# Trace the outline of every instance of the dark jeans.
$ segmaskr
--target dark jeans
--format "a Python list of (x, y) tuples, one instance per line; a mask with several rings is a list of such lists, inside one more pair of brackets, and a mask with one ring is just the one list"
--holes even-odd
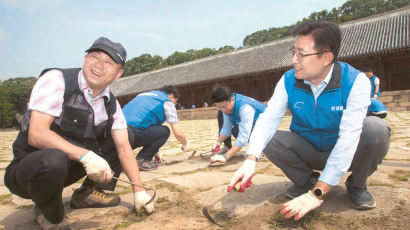
[(168, 127), (161, 125), (150, 126), (145, 129), (139, 129), (132, 126), (128, 125), (128, 129), (133, 133), (133, 142), (131, 145), (132, 149), (139, 147), (143, 147), (141, 151), (137, 154), (137, 159), (142, 159), (150, 161), (164, 144), (165, 144), (168, 139), (170, 135), (170, 131)]
[[(218, 111), (217, 117), (218, 121), (218, 130), (219, 128), (218, 136), (222, 128), (223, 124), (223, 112), (219, 110)], [(238, 136), (239, 129), (238, 125), (234, 125), (232, 128), (231, 133), (236, 139)], [(232, 137), (229, 137), (224, 141), (224, 145), (230, 149), (232, 147), (231, 138)]]
[[(265, 148), (264, 152), (268, 159), (281, 169), (292, 182), (299, 187), (304, 185), (313, 170), (323, 170), (330, 154), (331, 150), (323, 152), (319, 151), (309, 142), (300, 136), (293, 132), (287, 131), (277, 131), (272, 139)], [(389, 148), (390, 140), (391, 130), (387, 123), (377, 117), (372, 116), (365, 118), (360, 140), (349, 170), (352, 172), (353, 185), (358, 188), (366, 188), (366, 183), (367, 179), (377, 168), (378, 164), (380, 164), (387, 153)]]
[[(85, 170), (81, 163), (69, 159), (66, 153), (57, 149), (43, 149), (32, 152), (28, 154), (18, 162), (12, 161), (6, 170), (4, 182), (11, 192), (23, 198), (30, 199), (37, 205), (48, 220), (53, 223), (57, 223), (61, 222), (64, 216), (64, 209), (62, 201), (62, 194), (63, 188), (68, 186), (79, 180), (86, 175)], [(104, 143), (102, 153), (100, 156), (107, 160), (111, 168), (115, 173), (114, 175), (118, 177), (122, 170), (112, 138), (110, 136)], [(95, 183), (87, 177), (83, 183), (83, 186), (89, 186), (93, 185), (99, 188), (105, 189), (113, 191), (117, 181), (113, 180), (108, 184), (103, 184)]]

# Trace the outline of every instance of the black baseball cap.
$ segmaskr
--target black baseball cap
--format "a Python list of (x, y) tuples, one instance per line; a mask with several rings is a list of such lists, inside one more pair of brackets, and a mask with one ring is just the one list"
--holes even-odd
[(122, 64), (122, 66), (124, 66), (126, 59), (126, 51), (124, 47), (119, 43), (115, 43), (110, 40), (109, 39), (104, 37), (100, 37), (94, 42), (90, 48), (85, 51), (85, 52), (89, 52), (99, 50), (103, 51), (109, 55), (116, 63)]

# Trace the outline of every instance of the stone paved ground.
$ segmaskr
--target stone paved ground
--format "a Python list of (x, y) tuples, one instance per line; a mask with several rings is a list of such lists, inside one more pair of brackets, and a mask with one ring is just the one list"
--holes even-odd
[[(409, 178), (410, 174), (410, 112), (389, 113), (386, 120), (391, 126), (393, 131), (389, 153), (377, 172), (369, 178), (369, 189), (377, 201), (377, 208), (367, 211), (356, 211), (350, 207), (344, 184), (344, 180), (329, 193), (320, 209), (309, 214), (301, 221), (285, 220), (277, 214), (278, 207), (287, 200), (281, 194), (292, 184), (279, 169), (267, 160), (262, 160), (257, 163), (257, 173), (253, 180), (254, 185), (244, 193), (226, 193), (226, 187), (236, 169), (242, 164), (243, 158), (240, 154), (222, 166), (209, 166), (208, 161), (200, 158), (196, 155), (188, 160), (189, 155), (180, 151), (178, 143), (172, 135), (161, 151), (168, 161), (162, 165), (155, 171), (140, 173), (145, 186), (157, 189), (156, 212), (149, 216), (142, 215), (137, 216), (132, 212), (133, 200), (130, 188), (127, 184), (119, 182), (115, 192), (121, 195), (122, 201), (120, 205), (114, 208), (87, 209), (77, 210), (70, 209), (68, 204), (73, 188), (80, 187), (80, 182), (65, 189), (63, 194), (66, 210), (73, 222), (71, 227), (75, 229), (218, 229), (204, 218), (201, 212), (202, 207), (215, 203), (209, 209), (212, 215), (227, 229), (287, 229), (291, 228), (306, 229), (407, 229), (410, 222), (410, 210), (409, 206), (410, 190)], [(17, 130), (1, 130), (0, 138), (0, 229), (40, 229), (34, 218), (32, 202), (10, 194), (3, 181), (5, 167), (12, 158), (11, 144), (17, 134)], [(183, 128), (190, 142), (191, 149), (201, 152), (207, 151), (217, 138), (217, 120), (181, 121)], [(279, 129), (286, 130), (291, 118), (286, 116)]]

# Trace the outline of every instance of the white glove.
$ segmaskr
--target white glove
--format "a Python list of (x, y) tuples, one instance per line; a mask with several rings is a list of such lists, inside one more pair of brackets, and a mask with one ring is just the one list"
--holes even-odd
[(185, 152), (191, 151), (190, 150), (190, 149), (188, 145), (188, 141), (185, 145), (182, 145), (181, 150)]
[(86, 172), (90, 179), (96, 182), (101, 183), (109, 183), (112, 179), (112, 171), (109, 165), (106, 160), (98, 155), (92, 151), (88, 151), (87, 153), (82, 156), (79, 160), (80, 164), (81, 162), (84, 168), (85, 168)]
[(166, 160), (162, 157), (161, 153), (157, 152), (154, 157), (155, 161), (154, 159), (154, 162), (161, 163), (165, 162)]
[(220, 151), (221, 147), (221, 142), (218, 142), (218, 141), (212, 146), (211, 151), (213, 155)]
[(210, 164), (212, 164), (216, 162), (226, 163), (227, 160), (225, 156), (224, 157), (225, 153), (224, 155), (215, 154), (217, 155), (213, 155), (210, 159)]
[(228, 187), (228, 192), (230, 192), (238, 182), (241, 182), (240, 191), (241, 189), (244, 193), (244, 189), (251, 186), (252, 184), (251, 180), (255, 172), (255, 169), (256, 161), (250, 159), (246, 159), (241, 167), (234, 173), (234, 177), (232, 178), (231, 182)]
[(314, 196), (311, 190), (308, 191), (308, 192), (284, 204), (280, 209), (280, 213), (286, 217), (284, 218), (290, 218), (294, 216), (295, 216), (294, 220), (298, 220), (300, 219), (306, 214), (312, 210), (313, 210), (319, 207), (323, 202), (323, 200), (321, 200)]
[(138, 213), (143, 207), (146, 211), (146, 212), (150, 214), (150, 213), (154, 212), (154, 202), (152, 202), (147, 205), (145, 203), (149, 201), (151, 198), (151, 197), (145, 190), (143, 191), (135, 192), (133, 193), (134, 197), (134, 205), (137, 212)]
[(377, 99), (378, 97), (377, 93), (376, 95), (375, 93), (374, 98)]

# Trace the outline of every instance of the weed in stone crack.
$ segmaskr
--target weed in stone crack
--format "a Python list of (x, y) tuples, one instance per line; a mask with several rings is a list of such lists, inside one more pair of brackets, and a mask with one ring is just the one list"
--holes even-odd
[(32, 204), (28, 205), (23, 205), (17, 206), (17, 209), (33, 209), (34, 207), (34, 205)]
[(138, 215), (136, 215), (134, 211), (127, 211), (122, 213), (122, 223), (114, 226), (113, 229), (118, 229), (127, 227), (132, 224), (138, 222), (140, 222), (146, 219), (147, 215), (144, 213), (142, 213)]
[(396, 188), (396, 186), (392, 184), (382, 183), (371, 182), (370, 181), (369, 186), (386, 187)]
[(169, 200), (167, 196), (163, 197), (159, 197), (156, 202), (156, 203), (160, 203), (169, 202)]
[(12, 194), (3, 194), (5, 195), (0, 195), (0, 204), (3, 205), (11, 203), (11, 198)]
[(408, 180), (410, 176), (410, 171), (404, 170), (395, 170), (393, 173), (389, 174), (389, 177), (396, 181), (408, 181)]
[(184, 189), (177, 186), (177, 185), (171, 183), (165, 182), (161, 182), (163, 183), (158, 184), (155, 186), (157, 190), (158, 189), (167, 188), (169, 191), (174, 192), (184, 192)]
[(318, 210), (314, 210), (307, 214), (301, 219), (297, 221), (293, 219), (287, 219), (278, 212), (276, 212), (273, 214), (268, 222), (270, 230), (271, 229), (277, 229), (288, 228), (286, 229), (302, 228), (308, 230), (315, 229), (314, 225), (320, 220), (323, 218), (323, 213)]

